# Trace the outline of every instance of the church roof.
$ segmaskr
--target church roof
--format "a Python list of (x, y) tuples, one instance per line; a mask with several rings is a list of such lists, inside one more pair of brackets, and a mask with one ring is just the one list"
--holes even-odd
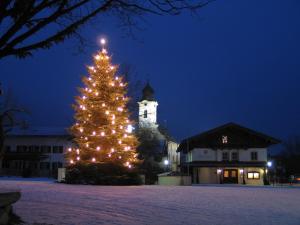
[(179, 146), (178, 151), (186, 152), (191, 150), (195, 148), (201, 148), (224, 149), (233, 149), (240, 148), (238, 149), (257, 148), (265, 148), (275, 144), (279, 144), (280, 140), (274, 138), (256, 131), (250, 129), (239, 125), (234, 123), (229, 123), (210, 130), (188, 138), (182, 141)]
[(146, 85), (143, 89), (142, 91), (142, 95), (143, 93), (141, 101), (146, 100), (150, 101), (154, 101), (155, 100), (154, 95), (154, 91), (152, 87), (150, 85), (148, 81)]

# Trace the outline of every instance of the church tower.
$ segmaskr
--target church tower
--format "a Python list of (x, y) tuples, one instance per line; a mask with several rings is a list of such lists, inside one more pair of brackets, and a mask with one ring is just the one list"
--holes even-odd
[(144, 87), (142, 92), (143, 94), (141, 100), (138, 102), (139, 106), (139, 127), (142, 128), (152, 128), (156, 129), (158, 127), (157, 120), (157, 108), (158, 104), (154, 97), (154, 91), (148, 82), (145, 87)]

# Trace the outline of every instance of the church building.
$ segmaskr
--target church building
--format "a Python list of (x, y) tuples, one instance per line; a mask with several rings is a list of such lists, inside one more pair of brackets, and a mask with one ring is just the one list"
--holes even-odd
[(177, 152), (178, 144), (171, 136), (166, 133), (164, 133), (162, 129), (157, 122), (157, 111), (158, 103), (154, 96), (154, 91), (148, 82), (142, 91), (142, 97), (138, 104), (139, 108), (138, 113), (138, 129), (146, 129), (154, 135), (161, 143), (161, 150), (164, 154), (163, 160), (160, 162), (162, 168), (163, 166), (166, 170), (177, 171), (179, 167), (180, 153)]

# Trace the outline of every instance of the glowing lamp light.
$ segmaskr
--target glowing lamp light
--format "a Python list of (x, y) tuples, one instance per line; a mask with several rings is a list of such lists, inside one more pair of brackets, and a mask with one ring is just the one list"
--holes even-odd
[(133, 166), (129, 165), (128, 164), (128, 168), (131, 168)]
[(273, 164), (272, 161), (268, 161), (267, 164), (268, 167), (272, 167)]
[(114, 130), (112, 130), (112, 134), (115, 134), (117, 132)]
[(94, 94), (97, 96), (100, 94), (97, 92)]
[(132, 125), (128, 125), (126, 131), (126, 132), (131, 133), (132, 133), (133, 129), (134, 129)]
[(118, 75), (116, 78), (115, 76), (115, 80), (118, 80), (119, 79)]
[(72, 150), (72, 148), (68, 148), (68, 151), (71, 152)]
[(96, 134), (95, 130), (94, 132), (93, 130), (92, 135), (95, 136)]
[(73, 164), (75, 162), (72, 160), (70, 160), (70, 163)]
[(122, 157), (120, 156), (117, 158), (122, 159)]
[(115, 151), (113, 147), (111, 150), (112, 153)]
[(102, 107), (105, 107), (105, 103), (102, 103)]
[(79, 149), (76, 149), (76, 153), (79, 154)]
[(96, 60), (99, 60), (100, 58), (99, 54), (98, 56), (97, 54), (95, 57)]
[(105, 133), (103, 132), (101, 132), (101, 136), (105, 136)]
[(97, 160), (94, 158), (92, 158), (92, 162), (95, 162)]
[(105, 38), (101, 38), (100, 41), (101, 45), (105, 45), (106, 43), (106, 39)]
[(109, 113), (109, 111), (106, 111), (105, 114), (108, 115)]
[(217, 169), (217, 174), (221, 174), (222, 172), (222, 170), (221, 169)]
[(79, 155), (76, 159), (77, 159), (78, 162), (80, 159)]
[(239, 170), (240, 174), (243, 174), (245, 172), (243, 171), (245, 170), (241, 169)]
[(98, 146), (96, 148), (97, 151), (100, 151), (101, 148)]
[(164, 160), (164, 165), (167, 165), (165, 166), (169, 165), (169, 160), (165, 159), (167, 160)]

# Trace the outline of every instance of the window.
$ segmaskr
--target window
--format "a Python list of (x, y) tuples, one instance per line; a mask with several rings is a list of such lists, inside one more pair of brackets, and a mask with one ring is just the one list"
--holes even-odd
[(247, 174), (247, 178), (250, 179), (260, 179), (260, 173), (258, 172), (248, 172)]
[(28, 149), (27, 146), (22, 145), (18, 145), (17, 148), (17, 152), (27, 152)]
[(5, 169), (5, 168), (8, 169), (10, 168), (10, 164), (9, 161), (5, 160), (3, 160), (2, 168)]
[(232, 152), (231, 155), (231, 160), (234, 161), (238, 161), (239, 156), (238, 153), (239, 152)]
[(257, 152), (251, 152), (251, 160), (258, 160), (258, 156)]
[(51, 153), (51, 146), (47, 146), (45, 145), (40, 147), (42, 153)]
[(147, 110), (144, 110), (144, 118), (147, 118)]
[(63, 153), (63, 146), (53, 146), (53, 153)]
[(50, 163), (48, 162), (40, 162), (40, 169), (43, 170), (49, 170), (50, 168)]
[(228, 178), (229, 176), (229, 171), (227, 170), (225, 170), (223, 176), (224, 178)]
[(237, 177), (237, 171), (236, 170), (232, 170), (231, 173), (231, 177)]
[(33, 145), (28, 147), (29, 152), (39, 152), (39, 148), (40, 150), (39, 146), (35, 146)]
[(11, 150), (11, 146), (5, 146), (5, 152), (10, 152)]
[(224, 161), (228, 161), (229, 160), (229, 156), (228, 152), (222, 152), (222, 160)]
[(147, 103), (144, 103), (144, 106), (147, 106)]
[(227, 144), (228, 142), (228, 137), (226, 136), (222, 136), (222, 142), (223, 144)]

